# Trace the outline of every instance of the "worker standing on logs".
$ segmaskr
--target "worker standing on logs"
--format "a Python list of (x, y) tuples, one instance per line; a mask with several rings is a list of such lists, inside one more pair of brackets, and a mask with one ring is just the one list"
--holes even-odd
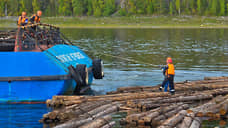
[(160, 88), (159, 89), (161, 92), (167, 83), (169, 84), (169, 89), (171, 94), (175, 94), (174, 82), (175, 70), (172, 60), (171, 56), (170, 58), (169, 56), (166, 61), (167, 63), (167, 65), (163, 67), (162, 67), (164, 75), (165, 73), (165, 78)]
[(20, 26), (24, 26), (28, 24), (28, 19), (26, 15), (27, 15), (26, 12), (22, 12), (22, 15), (18, 18), (17, 25)]

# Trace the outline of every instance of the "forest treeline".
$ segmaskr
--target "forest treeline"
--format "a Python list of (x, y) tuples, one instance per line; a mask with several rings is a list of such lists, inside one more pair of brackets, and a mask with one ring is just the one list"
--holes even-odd
[(94, 16), (98, 17), (103, 16), (119, 15), (119, 16), (142, 15), (194, 15), (217, 16), (224, 16), (228, 15), (228, 0), (0, 0), (0, 16), (16, 16), (20, 15), (22, 11), (26, 11), (28, 14), (32, 14), (38, 10), (42, 10), (45, 17), (46, 16)]

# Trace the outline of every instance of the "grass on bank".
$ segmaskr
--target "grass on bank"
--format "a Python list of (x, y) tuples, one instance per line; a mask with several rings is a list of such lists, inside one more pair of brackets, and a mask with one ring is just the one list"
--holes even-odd
[[(60, 27), (65, 28), (198, 28), (202, 27), (209, 28), (228, 28), (228, 17), (210, 17), (188, 16), (180, 16), (182, 17), (174, 16), (156, 16), (150, 17), (142, 16), (136, 17), (138, 16), (132, 16), (130, 17), (103, 17), (99, 18), (93, 17), (44, 17), (41, 19), (43, 23), (53, 24)], [(16, 27), (16, 23), (17, 17), (1, 17), (0, 20), (0, 27), (7, 27), (9, 28)]]

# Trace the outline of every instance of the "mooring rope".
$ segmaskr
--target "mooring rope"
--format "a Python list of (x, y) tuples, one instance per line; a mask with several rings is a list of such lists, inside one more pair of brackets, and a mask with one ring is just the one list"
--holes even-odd
[[(126, 58), (122, 57), (109, 54), (105, 53), (98, 52), (99, 56), (105, 55), (106, 56), (113, 57), (111, 58), (116, 58), (127, 61), (132, 62), (139, 64), (142, 64), (154, 67), (158, 67), (162, 65), (157, 65), (149, 63), (143, 62), (136, 60), (128, 58)], [(77, 45), (74, 44), (70, 42), (74, 42), (76, 41), (70, 41), (70, 39), (65, 36), (64, 36), (64, 40), (65, 38), (69, 44), (70, 43), (70, 45), (75, 46)], [(93, 53), (95, 53), (89, 50), (83, 49), (83, 50), (87, 52)], [(64, 35), (64, 34), (60, 32), (62, 36), (63, 35)]]
[(143, 62), (136, 60), (131, 59), (122, 57), (109, 54), (103, 53), (99, 53), (106, 56), (109, 56), (113, 58), (117, 58), (123, 60), (136, 63), (141, 64), (147, 65), (150, 66), (157, 67), (161, 65), (156, 65), (149, 63)]

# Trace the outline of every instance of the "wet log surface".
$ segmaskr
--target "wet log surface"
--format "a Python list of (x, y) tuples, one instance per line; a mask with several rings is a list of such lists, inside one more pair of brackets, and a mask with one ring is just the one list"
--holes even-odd
[(43, 115), (43, 117), (39, 122), (46, 124), (56, 124), (51, 126), (56, 126), (56, 128), (67, 128), (78, 127), (85, 128), (89, 127), (94, 128), (112, 128), (117, 122), (112, 119), (112, 115), (117, 112), (123, 111), (127, 114), (119, 123), (125, 127), (149, 127), (170, 128), (174, 127), (181, 128), (195, 128), (200, 127), (203, 120), (206, 119), (218, 119), (222, 117), (228, 117), (228, 77), (208, 77), (200, 81), (188, 81), (176, 83), (175, 82), (176, 94), (172, 95), (166, 92), (161, 92), (158, 90), (159, 86), (148, 86), (126, 87), (118, 88), (116, 91), (110, 92), (106, 95), (96, 96), (53, 96), (52, 100), (47, 100), (47, 106), (53, 108), (53, 111)]

